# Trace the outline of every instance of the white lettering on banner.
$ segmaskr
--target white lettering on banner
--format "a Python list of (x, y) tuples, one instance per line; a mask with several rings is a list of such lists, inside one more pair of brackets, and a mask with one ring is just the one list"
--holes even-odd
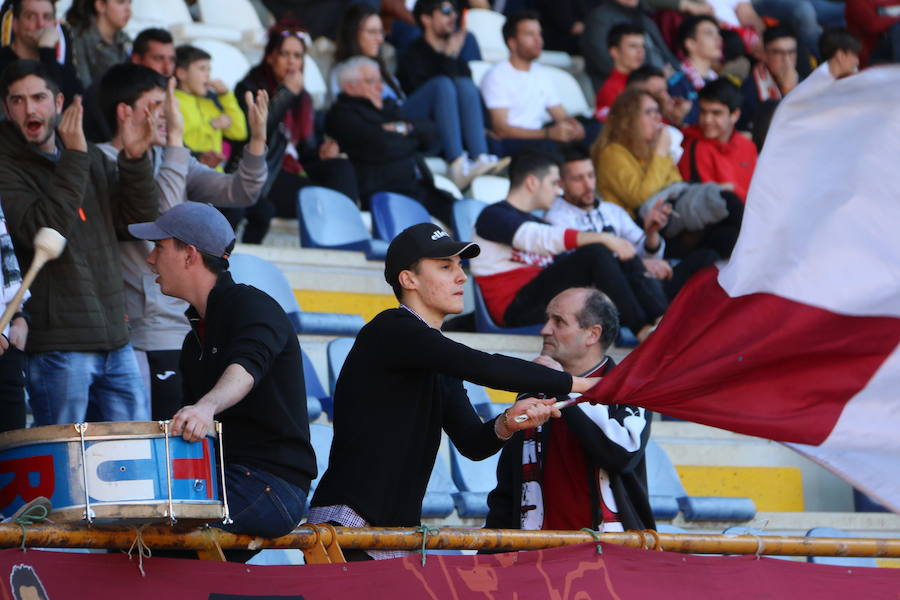
[(98, 471), (103, 463), (111, 461), (134, 460), (147, 460), (152, 459), (151, 439), (141, 439), (139, 440), (122, 440), (99, 442), (93, 444), (85, 450), (85, 465), (89, 495), (97, 501), (145, 500), (154, 498), (154, 483), (152, 479), (145, 479), (110, 481), (100, 479)]

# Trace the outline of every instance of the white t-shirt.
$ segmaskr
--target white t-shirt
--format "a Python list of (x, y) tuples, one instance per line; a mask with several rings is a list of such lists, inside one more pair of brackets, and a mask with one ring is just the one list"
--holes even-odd
[(495, 65), (484, 77), (481, 84), (482, 95), (488, 109), (508, 108), (508, 125), (529, 129), (538, 129), (551, 119), (546, 109), (562, 104), (554, 89), (552, 80), (546, 68), (539, 64), (531, 63), (529, 71), (521, 71), (513, 67), (508, 59)]
[(736, 6), (746, 0), (707, 0), (707, 3), (713, 7), (715, 16), (718, 20), (735, 27), (740, 26), (736, 13)]

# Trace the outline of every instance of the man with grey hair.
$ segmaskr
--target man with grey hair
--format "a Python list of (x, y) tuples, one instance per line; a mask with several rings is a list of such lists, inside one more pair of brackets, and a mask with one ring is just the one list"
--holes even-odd
[(414, 198), (424, 205), (428, 212), (444, 222), (450, 222), (452, 197), (435, 189), (429, 172), (418, 152), (430, 146), (434, 136), (433, 124), (427, 120), (410, 120), (402, 115), (399, 106), (392, 98), (382, 98), (383, 83), (378, 65), (374, 60), (361, 56), (350, 59), (341, 66), (337, 76), (341, 92), (326, 115), (325, 130), (349, 156), (356, 171), (363, 208), (367, 208), (369, 197), (376, 192), (394, 192)]
[[(536, 429), (517, 432), (502, 450), (497, 469), (498, 484), (488, 497), (489, 511), (485, 527), (537, 530), (578, 530), (586, 527), (603, 532), (655, 528), (647, 488), (644, 454), (649, 437), (651, 415), (642, 408), (629, 405), (596, 405), (581, 403), (561, 410), (562, 418), (548, 422)], [(601, 377), (615, 365), (606, 352), (618, 334), (618, 312), (608, 296), (593, 288), (569, 288), (553, 298), (547, 308), (547, 320), (541, 332), (544, 341), (541, 353), (534, 361), (578, 376)]]

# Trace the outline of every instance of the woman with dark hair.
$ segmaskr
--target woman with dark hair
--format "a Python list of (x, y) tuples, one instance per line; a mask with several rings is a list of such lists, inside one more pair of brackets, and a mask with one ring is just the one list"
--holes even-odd
[(128, 60), (131, 47), (131, 39), (123, 30), (131, 18), (131, 0), (76, 0), (66, 13), (66, 20), (73, 33), (72, 40), (72, 57), (78, 76), (85, 88), (89, 87), (94, 80), (98, 80), (111, 66)]
[[(271, 217), (296, 218), (297, 193), (301, 188), (312, 185), (323, 186), (336, 190), (359, 202), (355, 172), (349, 160), (340, 157), (341, 152), (337, 143), (327, 137), (320, 145), (315, 136), (313, 101), (310, 94), (304, 90), (304, 60), (309, 41), (307, 33), (290, 26), (277, 25), (270, 30), (263, 58), (236, 86), (236, 95), (246, 113), (243, 99), (246, 91), (266, 90), (270, 96), (268, 124), (268, 149), (266, 159), (269, 171), (267, 180), (257, 204), (243, 211), (243, 215), (226, 213), (233, 225), (244, 215), (248, 220), (242, 239), (243, 243), (260, 243), (267, 232)], [(231, 164), (236, 165), (242, 148), (233, 150)]]
[(330, 81), (330, 92), (336, 97), (339, 92), (336, 73), (342, 63), (351, 57), (361, 55), (377, 61), (383, 82), (383, 97), (393, 99), (400, 107), (401, 114), (410, 120), (429, 119), (435, 124), (441, 145), (442, 154), (450, 166), (450, 177), (460, 189), (464, 189), (478, 175), (500, 171), (507, 163), (488, 153), (480, 96), (461, 94), (450, 77), (433, 77), (406, 95), (399, 82), (387, 69), (381, 53), (384, 42), (384, 29), (378, 11), (365, 4), (354, 4), (347, 9), (338, 34), (335, 56), (335, 62)]

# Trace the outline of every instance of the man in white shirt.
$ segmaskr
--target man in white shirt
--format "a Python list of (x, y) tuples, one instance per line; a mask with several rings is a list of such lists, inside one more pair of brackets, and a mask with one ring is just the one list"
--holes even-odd
[(497, 64), (485, 75), (481, 85), (482, 95), (490, 114), (492, 131), (503, 140), (503, 154), (513, 154), (523, 150), (554, 150), (557, 144), (582, 140), (585, 136), (584, 128), (575, 118), (567, 114), (554, 89), (554, 84), (546, 67), (535, 62), (544, 48), (538, 14), (532, 11), (520, 11), (509, 16), (503, 28), (503, 35), (510, 52), (510, 58)]

